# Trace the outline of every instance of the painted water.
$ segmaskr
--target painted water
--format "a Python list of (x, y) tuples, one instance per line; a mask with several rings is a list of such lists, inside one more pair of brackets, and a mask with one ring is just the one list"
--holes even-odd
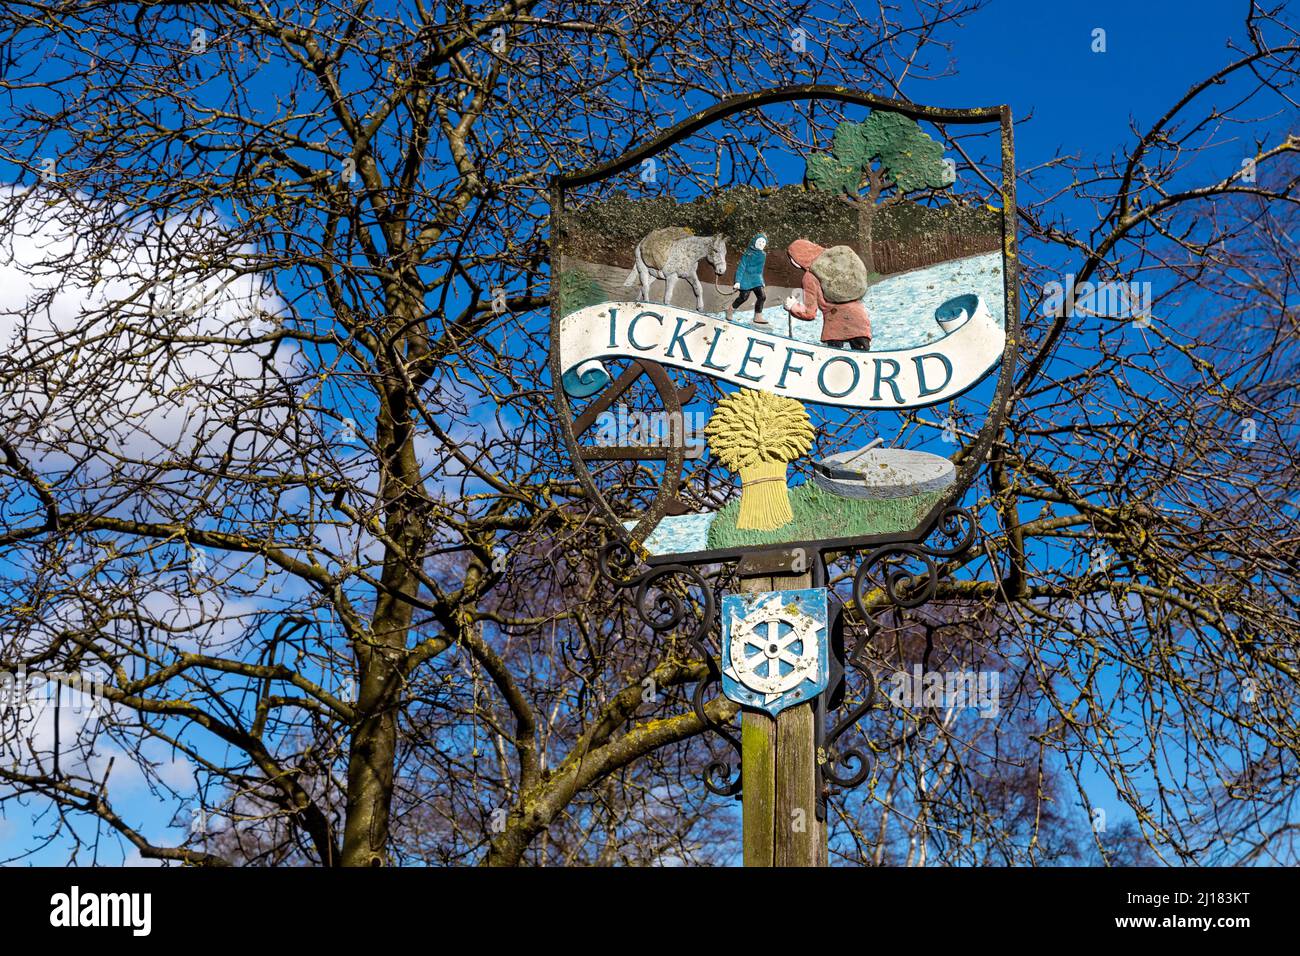
[[(707, 538), (709, 527), (715, 515), (711, 512), (707, 513), (665, 516), (643, 544), (652, 555), (679, 554), (707, 550)], [(626, 521), (625, 526), (630, 530), (636, 525), (636, 521)]]

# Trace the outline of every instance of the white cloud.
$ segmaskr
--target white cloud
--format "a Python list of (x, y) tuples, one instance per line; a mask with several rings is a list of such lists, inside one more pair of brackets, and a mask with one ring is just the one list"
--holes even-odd
[[(197, 442), (221, 449), (232, 433), (213, 424), (230, 419), (243, 403), (266, 391), (271, 380), (262, 362), (270, 347), (170, 341), (176, 337), (246, 337), (270, 330), (287, 306), (259, 277), (239, 272), (251, 260), (252, 250), (227, 238), (227, 231), (213, 214), (151, 221), (81, 197), (48, 201), (40, 192), (0, 187), (8, 231), (0, 239), (0, 408), (20, 435), (27, 426), (38, 427), (31, 449), (40, 455), (44, 442), (60, 439), (107, 460), (123, 455), (146, 460), (166, 455), (168, 447)], [(272, 368), (287, 369), (294, 350), (281, 349)], [(222, 263), (221, 267), (203, 267), (205, 261)]]

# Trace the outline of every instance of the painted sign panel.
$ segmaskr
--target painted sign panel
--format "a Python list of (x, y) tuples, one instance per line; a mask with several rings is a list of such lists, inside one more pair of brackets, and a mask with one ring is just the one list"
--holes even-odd
[[(999, 427), (1017, 344), (1014, 226), (1014, 171), (1007, 109), (943, 110), (893, 102), (837, 88), (810, 87), (745, 97), (720, 105), (602, 169), (560, 178), (553, 189), (551, 371), (559, 420), (577, 475), (617, 532), (653, 561), (712, 562), (794, 543), (819, 552), (916, 539), (964, 493)], [(730, 147), (768, 136), (775, 107), (798, 111), (826, 100), (837, 110), (824, 135), (789, 135), (751, 152)], [(725, 144), (732, 159), (724, 177), (721, 162)], [(950, 149), (959, 129), (963, 148)]]
[(826, 687), (829, 675), (827, 590), (821, 587), (780, 591), (725, 595), (722, 600), (722, 683), (725, 696), (741, 705), (763, 710), (773, 716), (790, 706), (810, 701)]

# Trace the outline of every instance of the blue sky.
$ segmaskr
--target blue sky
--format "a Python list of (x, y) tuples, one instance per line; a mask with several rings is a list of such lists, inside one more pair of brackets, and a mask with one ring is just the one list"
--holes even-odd
[[(1065, 153), (1103, 159), (1134, 143), (1133, 123), (1141, 130), (1161, 116), (1193, 85), (1236, 58), (1226, 44), (1230, 36), (1243, 45), (1245, 2), (1148, 0), (1141, 2), (1042, 3), (1029, 0), (995, 0), (988, 9), (967, 19), (962, 28), (951, 31), (957, 76), (910, 86), (911, 98), (936, 105), (956, 107), (1009, 103), (1018, 122), (1016, 130), (1017, 167), (1023, 170)], [(1254, 152), (1252, 139), (1261, 129), (1240, 128), (1243, 146), (1230, 141), (1198, 158), (1183, 175), (1200, 183), (1224, 178), (1239, 169), (1241, 157)], [(1094, 804), (1106, 811), (1108, 828), (1133, 816), (1103, 776), (1095, 772), (1084, 779)], [(1096, 216), (1090, 206), (1063, 198), (1056, 205), (1078, 227)], [(1263, 128), (1295, 130), (1295, 116), (1273, 117)], [(1214, 89), (1203, 94), (1208, 102), (1229, 106), (1231, 96)], [(1105, 29), (1106, 53), (1093, 53), (1093, 30)], [(1022, 188), (1020, 201), (1032, 199)]]
[[(1040, 3), (1029, 0), (994, 0), (989, 8), (965, 20), (963, 26), (952, 30), (957, 76), (913, 85), (912, 98), (951, 107), (1008, 103), (1018, 119), (1033, 115), (1033, 122), (1017, 127), (1018, 164), (1022, 167), (1044, 161), (1058, 150), (1104, 154), (1130, 140), (1129, 118), (1149, 122), (1165, 112), (1188, 87), (1228, 62), (1227, 38), (1241, 38), (1245, 3), (1220, 0), (1143, 0), (1139, 2)], [(1106, 53), (1092, 53), (1093, 29), (1106, 30)]]

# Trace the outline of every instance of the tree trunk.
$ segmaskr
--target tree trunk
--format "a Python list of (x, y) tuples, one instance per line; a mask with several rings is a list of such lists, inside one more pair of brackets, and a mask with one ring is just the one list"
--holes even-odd
[(352, 736), (347, 775), (347, 805), (341, 862), (345, 866), (386, 866), (397, 739), (397, 715), (403, 681), (399, 664), (412, 614), (411, 606), (386, 595), (379, 603), (373, 625), (375, 646), (358, 654), (361, 674), (356, 708), (361, 716)]
[(420, 580), (407, 564), (408, 556), (423, 554), (426, 539), (419, 520), (421, 480), (409, 425), (407, 397), (398, 389), (389, 393), (378, 423), (377, 436), (381, 448), (391, 449), (383, 466), (380, 492), (385, 504), (385, 531), (400, 549), (388, 549), (368, 640), (355, 646), (359, 677), (357, 704), (358, 721), (353, 731), (347, 774), (347, 803), (341, 862), (344, 866), (386, 866), (398, 731), (397, 718), (404, 686), (404, 659), (414, 606), (400, 596), (417, 594)]
[[(345, 866), (381, 866), (387, 863), (386, 854), (396, 741), (396, 722), (394, 708), (374, 705), (383, 697), (373, 690), (365, 695), (370, 713), (362, 719), (354, 733), (349, 760), (347, 786), (347, 809), (341, 863)], [(376, 688), (382, 685), (384, 677), (375, 669), (366, 684)]]
[(863, 261), (869, 276), (875, 272), (873, 250), (873, 225), (876, 208), (875, 204), (868, 200), (858, 200), (856, 204), (858, 208), (859, 230)]

